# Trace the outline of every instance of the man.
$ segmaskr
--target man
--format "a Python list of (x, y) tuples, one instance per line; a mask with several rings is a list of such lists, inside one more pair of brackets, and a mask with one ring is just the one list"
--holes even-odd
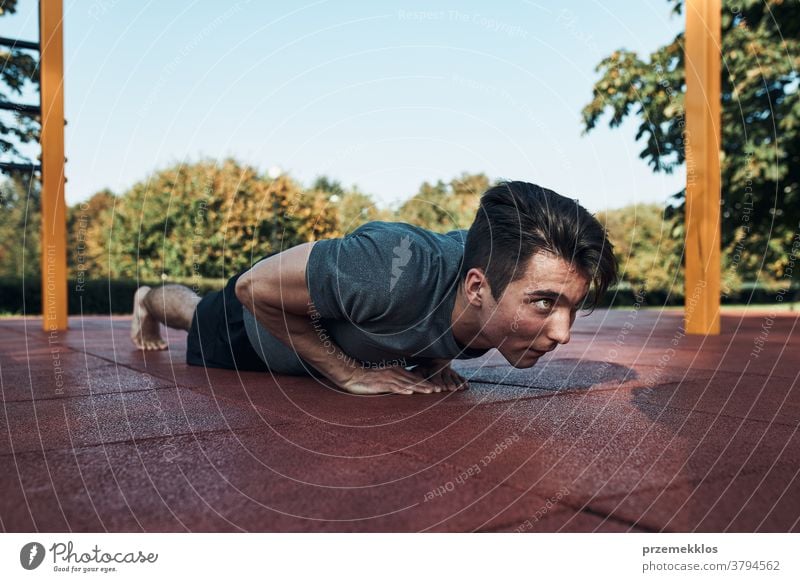
[(514, 368), (531, 368), (543, 354), (568, 341), (578, 309), (595, 305), (617, 278), (617, 266), (612, 247), (601, 224), (574, 200), (527, 182), (502, 182), (484, 194), (471, 229), (438, 234), (405, 223), (369, 222), (345, 237), (305, 243), (266, 258), (230, 279), (224, 289), (201, 298), (185, 287), (171, 284), (157, 289), (139, 288), (134, 298), (132, 340), (143, 350), (167, 348), (159, 333), (159, 322), (188, 331), (187, 364), (321, 376), (353, 394), (426, 393), (463, 389), (467, 382), (449, 367), (452, 359), (477, 357), (495, 347)]

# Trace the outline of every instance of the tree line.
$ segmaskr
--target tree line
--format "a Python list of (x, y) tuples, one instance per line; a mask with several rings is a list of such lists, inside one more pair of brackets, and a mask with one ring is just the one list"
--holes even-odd
[[(440, 232), (469, 227), (475, 216), (481, 194), (495, 183), (483, 174), (464, 173), (448, 181), (424, 182), (415, 194), (394, 210), (377, 206), (373, 197), (354, 186), (347, 188), (327, 176), (320, 176), (307, 188), (286, 174), (272, 179), (253, 168), (230, 159), (219, 162), (208, 160), (159, 170), (118, 196), (106, 189), (68, 209), (68, 270), (71, 279), (133, 279), (147, 281), (225, 278), (249, 266), (263, 256), (315, 239), (342, 236), (371, 220), (403, 221)], [(682, 292), (682, 235), (678, 218), (657, 204), (639, 204), (597, 213), (598, 219), (606, 226), (620, 262), (624, 288)], [(26, 277), (35, 284), (39, 281), (39, 192), (36, 183), (17, 179), (0, 183), (0, 277)], [(734, 240), (726, 247), (723, 291), (738, 290), (745, 280), (771, 281), (758, 259)]]
[[(286, 174), (273, 178), (259, 173), (256, 169), (229, 159), (219, 162), (208, 160), (159, 170), (118, 196), (106, 189), (67, 209), (69, 278), (105, 279), (176, 280), (225, 277), (247, 267), (261, 257), (316, 239), (341, 236), (370, 220), (400, 220), (442, 231), (470, 227), (480, 195), (491, 185), (487, 176), (464, 174), (446, 183), (423, 184), (418, 193), (395, 210), (378, 207), (371, 196), (354, 187), (346, 188), (337, 181), (322, 175), (306, 188)], [(38, 183), (18, 177), (0, 183), (0, 277), (39, 277), (40, 197)]]

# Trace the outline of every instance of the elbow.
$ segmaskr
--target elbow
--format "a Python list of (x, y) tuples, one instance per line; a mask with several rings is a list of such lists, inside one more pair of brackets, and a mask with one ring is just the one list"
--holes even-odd
[(251, 271), (247, 271), (238, 278), (235, 285), (235, 296), (240, 302), (252, 312), (254, 300), (252, 290), (252, 282)]
[(234, 292), (237, 299), (243, 306), (253, 314), (263, 314), (272, 309), (273, 298), (267, 295), (264, 291), (269, 286), (264, 285), (262, 280), (254, 275), (258, 275), (251, 269), (240, 276), (235, 285)]

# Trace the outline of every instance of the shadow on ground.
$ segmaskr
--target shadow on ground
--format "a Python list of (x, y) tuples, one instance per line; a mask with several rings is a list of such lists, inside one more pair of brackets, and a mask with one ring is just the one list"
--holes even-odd
[(544, 360), (531, 369), (518, 369), (511, 367), (489, 367), (474, 369), (466, 369), (453, 366), (469, 380), (477, 382), (515, 386), (540, 390), (560, 392), (565, 391), (580, 391), (612, 383), (619, 385), (636, 379), (638, 375), (634, 369), (622, 364), (570, 358)]

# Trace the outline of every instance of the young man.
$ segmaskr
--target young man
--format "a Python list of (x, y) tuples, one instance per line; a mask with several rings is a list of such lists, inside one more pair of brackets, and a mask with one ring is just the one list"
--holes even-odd
[(230, 279), (224, 289), (201, 298), (185, 287), (171, 284), (157, 289), (140, 288), (135, 295), (131, 337), (139, 349), (165, 349), (158, 324), (188, 330), (187, 364), (325, 377), (342, 389), (355, 394), (426, 393), (465, 388), (465, 380), (450, 368), (451, 359), (477, 357), (495, 347), (514, 368), (531, 368), (542, 355), (569, 341), (571, 328), (578, 309), (595, 305), (617, 278), (616, 260), (602, 225), (574, 200), (527, 182), (503, 182), (484, 193), (471, 229), (439, 234), (404, 223), (370, 222), (344, 237), (302, 244), (268, 257)]

